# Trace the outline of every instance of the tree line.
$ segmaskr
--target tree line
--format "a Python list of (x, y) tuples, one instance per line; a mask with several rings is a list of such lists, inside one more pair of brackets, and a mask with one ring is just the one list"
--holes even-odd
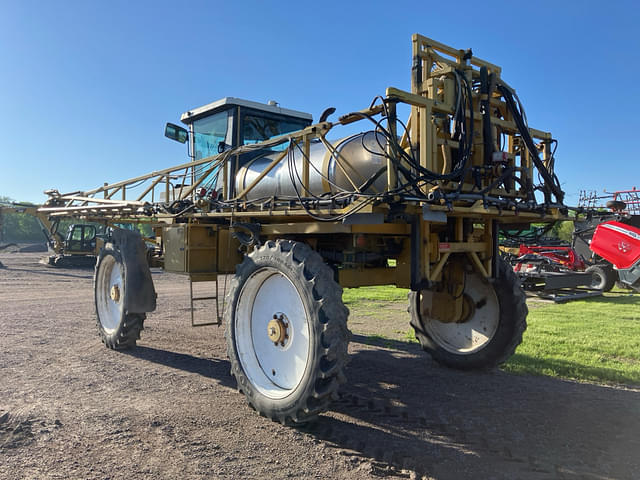
[[(0, 211), (0, 243), (42, 243), (46, 242), (46, 236), (38, 220), (34, 216), (22, 213)], [(0, 204), (9, 204), (13, 202), (11, 198), (4, 196), (0, 196)], [(28, 202), (19, 202), (24, 205), (35, 205)]]

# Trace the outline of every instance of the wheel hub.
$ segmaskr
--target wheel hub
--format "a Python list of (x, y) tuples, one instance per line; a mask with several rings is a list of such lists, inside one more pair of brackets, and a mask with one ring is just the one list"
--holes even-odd
[(279, 345), (284, 346), (286, 341), (289, 337), (288, 332), (288, 328), (289, 324), (284, 314), (274, 314), (272, 320), (270, 320), (267, 326), (267, 334), (270, 340), (274, 343), (275, 347)]
[(110, 290), (110, 295), (111, 299), (115, 302), (119, 302), (120, 296), (120, 291), (118, 285), (113, 285)]

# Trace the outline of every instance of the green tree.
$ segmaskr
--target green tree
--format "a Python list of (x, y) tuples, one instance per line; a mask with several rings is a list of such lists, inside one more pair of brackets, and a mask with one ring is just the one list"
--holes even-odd
[(571, 243), (572, 237), (572, 233), (574, 230), (574, 221), (562, 221), (560, 222), (556, 222), (550, 233), (551, 235), (569, 243)]
[[(39, 243), (47, 240), (39, 221), (33, 216), (28, 214), (5, 211), (0, 211), (0, 242), (5, 243)], [(0, 205), (4, 205), (11, 208), (13, 200), (9, 197), (5, 196), (0, 196)], [(35, 205), (27, 202), (21, 202), (22, 205)]]

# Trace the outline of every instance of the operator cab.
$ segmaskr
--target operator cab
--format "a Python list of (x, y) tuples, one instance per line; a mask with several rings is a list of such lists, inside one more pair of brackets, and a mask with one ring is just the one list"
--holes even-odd
[[(279, 107), (277, 103), (272, 101), (266, 104), (231, 97), (227, 97), (204, 106), (193, 109), (182, 114), (181, 121), (188, 126), (188, 130), (173, 124), (167, 124), (164, 136), (184, 143), (189, 139), (193, 159), (198, 160), (215, 155), (239, 146), (258, 143), (280, 135), (303, 129), (313, 122), (310, 114)], [(288, 148), (286, 143), (272, 148), (282, 150)]]
[[(239, 146), (259, 143), (269, 139), (305, 128), (312, 124), (312, 114), (282, 108), (274, 101), (265, 104), (231, 97), (227, 97), (204, 106), (193, 109), (182, 114), (181, 120), (189, 129), (168, 123), (165, 130), (165, 136), (181, 143), (188, 141), (192, 160), (197, 161), (214, 156)], [(217, 198), (225, 191), (219, 166), (202, 180), (204, 173), (200, 171), (195, 171), (191, 181), (198, 182), (201, 186), (199, 195)], [(250, 161), (273, 151), (284, 150), (288, 147), (288, 142), (266, 149), (262, 149), (236, 156), (229, 166), (226, 190), (231, 193), (234, 188), (234, 180), (236, 172)]]
[(85, 224), (74, 224), (69, 226), (64, 245), (66, 254), (95, 254), (96, 248), (96, 239), (97, 233), (95, 225)]

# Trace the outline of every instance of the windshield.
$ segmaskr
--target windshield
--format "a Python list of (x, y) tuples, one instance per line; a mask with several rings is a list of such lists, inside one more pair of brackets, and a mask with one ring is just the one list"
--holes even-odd
[(222, 143), (228, 147), (232, 142), (232, 126), (230, 110), (226, 110), (193, 122), (194, 150), (195, 161), (210, 156), (217, 155), (220, 151), (218, 146)]
[[(244, 144), (253, 144), (264, 141), (277, 136), (302, 129), (311, 123), (301, 119), (268, 117), (250, 114), (245, 114), (243, 124), (243, 136)], [(287, 148), (288, 142), (271, 148), (274, 150), (283, 150)]]

